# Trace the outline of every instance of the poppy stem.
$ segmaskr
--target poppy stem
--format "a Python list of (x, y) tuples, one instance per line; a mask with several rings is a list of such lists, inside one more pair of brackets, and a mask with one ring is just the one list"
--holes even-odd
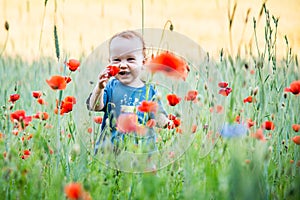
[(162, 41), (164, 37), (165, 31), (168, 24), (169, 22), (170, 24), (170, 28), (171, 32), (173, 29), (173, 25), (171, 20), (167, 20), (164, 26), (160, 40), (158, 47), (158, 54), (161, 47)]

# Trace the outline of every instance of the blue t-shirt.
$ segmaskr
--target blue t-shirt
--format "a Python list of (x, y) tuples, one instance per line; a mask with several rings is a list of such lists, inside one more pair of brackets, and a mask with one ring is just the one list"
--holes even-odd
[[(137, 108), (143, 100), (152, 101), (156, 101), (156, 97), (157, 93), (152, 85), (144, 85), (143, 87), (137, 88), (129, 86), (122, 84), (118, 79), (112, 78), (107, 84), (104, 90), (103, 99), (104, 106), (102, 110), (104, 113), (103, 119), (101, 127), (101, 132), (108, 130), (112, 135), (112, 141), (116, 133), (116, 120), (121, 113), (134, 113), (138, 116), (138, 120), (140, 124), (145, 124), (149, 119), (153, 119), (155, 117), (153, 113), (149, 113), (139, 112)], [(159, 107), (159, 112), (166, 114), (162, 106), (160, 101), (157, 100)]]

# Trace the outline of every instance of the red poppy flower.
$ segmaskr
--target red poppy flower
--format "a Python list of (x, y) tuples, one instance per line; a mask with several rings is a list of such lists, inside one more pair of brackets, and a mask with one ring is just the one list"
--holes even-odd
[(72, 81), (71, 77), (70, 76), (66, 76), (64, 77), (67, 84)]
[(40, 91), (33, 91), (32, 94), (33, 97), (37, 99), (41, 97), (42, 96), (42, 92)]
[(300, 135), (296, 135), (298, 136), (294, 136), (292, 139), (295, 144), (300, 145)]
[(138, 110), (141, 112), (152, 112), (156, 113), (158, 109), (158, 105), (157, 102), (153, 101), (142, 101), (140, 105), (138, 106)]
[(100, 124), (102, 123), (103, 118), (100, 116), (95, 116), (93, 119), (95, 123)]
[(177, 117), (176, 116), (172, 114), (169, 114), (168, 117), (168, 119), (173, 120)]
[(192, 133), (195, 133), (197, 130), (197, 125), (195, 124), (193, 125), (192, 126), (192, 130), (191, 128)]
[(253, 96), (249, 96), (243, 100), (244, 103), (249, 102), (247, 103), (252, 103), (253, 98), (251, 97)]
[(224, 96), (228, 96), (232, 91), (232, 89), (228, 87), (226, 88), (222, 88), (219, 90), (219, 94), (223, 95)]
[(176, 127), (180, 126), (181, 122), (179, 118), (177, 118), (173, 120), (173, 122), (175, 126)]
[(273, 122), (271, 121), (266, 121), (264, 122), (262, 127), (267, 130), (274, 130), (275, 126)]
[(137, 130), (137, 126), (138, 118), (136, 114), (131, 113), (127, 114), (128, 113), (119, 115), (118, 119), (117, 120), (117, 127), (118, 131), (123, 132), (121, 133), (125, 133), (136, 132)]
[(161, 72), (168, 76), (174, 77), (179, 79), (180, 78), (184, 80), (186, 79), (190, 70), (188, 64), (181, 58), (177, 56), (170, 52), (166, 51), (167, 52), (163, 52), (158, 55), (154, 57), (146, 63), (146, 66), (148, 66), (148, 68), (152, 73)]
[(40, 105), (44, 105), (48, 103), (43, 99), (41, 98), (38, 98), (37, 101)]
[(67, 62), (69, 63), (66, 63), (69, 68), (70, 71), (76, 71), (80, 65), (80, 62), (78, 60), (74, 59), (71, 59)]
[(61, 107), (60, 114), (63, 115), (64, 113), (68, 113), (72, 111), (73, 109), (73, 103), (71, 102), (67, 102), (63, 101), (61, 105)]
[(220, 88), (226, 88), (228, 86), (228, 82), (219, 82), (218, 85)]
[(300, 124), (294, 124), (293, 123), (292, 128), (295, 132), (298, 132), (300, 129)]
[(92, 127), (89, 127), (87, 130), (88, 133), (92, 133), (93, 130)]
[(188, 92), (186, 96), (185, 95), (185, 100), (188, 101), (192, 101), (196, 100), (198, 93), (198, 91), (196, 90), (191, 90), (189, 91)]
[(84, 192), (84, 191), (81, 184), (79, 183), (73, 182), (75, 183), (70, 183), (65, 186), (64, 190), (67, 197), (67, 198), (72, 199), (80, 199), (82, 196)]
[(182, 99), (175, 94), (168, 94), (167, 97), (168, 102), (170, 106), (174, 106), (178, 104), (181, 100)]
[(116, 66), (109, 66), (107, 67), (108, 71), (108, 76), (111, 77), (116, 75), (120, 72), (120, 68)]
[(284, 89), (285, 92), (290, 92), (294, 94), (294, 95), (298, 95), (300, 92), (300, 80), (296, 80), (298, 81), (293, 81), (290, 85), (290, 87)]
[(64, 100), (65, 102), (69, 102), (75, 104), (76, 104), (76, 98), (72, 96), (66, 96)]
[(47, 112), (37, 112), (33, 117), (37, 119), (46, 120), (50, 117), (49, 116)]
[(18, 121), (19, 121), (25, 118), (26, 112), (25, 114), (25, 110), (16, 110), (16, 111), (11, 113), (10, 116), (11, 121), (17, 120)]
[(14, 94), (10, 95), (9, 103), (10, 102), (15, 103), (18, 99), (19, 101), (20, 95), (18, 94)]
[[(61, 102), (60, 109), (60, 115), (63, 115), (64, 113), (68, 113), (72, 111), (73, 109), (73, 105), (76, 104), (76, 98), (72, 96), (68, 96)], [(58, 112), (58, 100), (57, 103), (55, 110), (54, 111), (56, 115)]]
[(55, 75), (49, 78), (51, 79), (47, 80), (46, 79), (47, 84), (54, 90), (64, 90), (66, 87), (66, 81), (64, 77), (63, 76)]
[(30, 155), (31, 154), (30, 150), (27, 149), (23, 151), (23, 154), (26, 155)]
[(253, 119), (248, 119), (247, 124), (249, 129), (250, 128), (253, 126), (254, 126), (255, 122), (253, 121), (251, 120)]
[(222, 113), (224, 109), (222, 105), (216, 105), (216, 112), (218, 113)]
[(146, 125), (147, 127), (152, 128), (156, 125), (156, 121), (153, 119), (151, 119), (147, 121)]
[(253, 137), (262, 141), (265, 141), (266, 139), (263, 133), (263, 128), (262, 130), (261, 128), (257, 130), (256, 133), (252, 134)]

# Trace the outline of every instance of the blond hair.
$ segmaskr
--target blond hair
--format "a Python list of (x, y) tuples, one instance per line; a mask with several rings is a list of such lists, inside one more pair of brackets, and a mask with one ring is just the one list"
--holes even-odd
[(127, 39), (131, 39), (135, 38), (139, 39), (142, 44), (142, 46), (143, 56), (146, 57), (146, 47), (145, 42), (142, 36), (138, 32), (130, 30), (126, 30), (116, 34), (114, 36), (113, 35), (109, 41), (109, 48), (111, 45), (111, 43), (113, 39), (119, 37)]

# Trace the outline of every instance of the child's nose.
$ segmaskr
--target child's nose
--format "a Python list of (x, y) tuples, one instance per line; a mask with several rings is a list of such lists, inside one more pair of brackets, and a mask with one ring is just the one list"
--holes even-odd
[(127, 64), (124, 62), (120, 62), (119, 67), (121, 69), (127, 68)]

